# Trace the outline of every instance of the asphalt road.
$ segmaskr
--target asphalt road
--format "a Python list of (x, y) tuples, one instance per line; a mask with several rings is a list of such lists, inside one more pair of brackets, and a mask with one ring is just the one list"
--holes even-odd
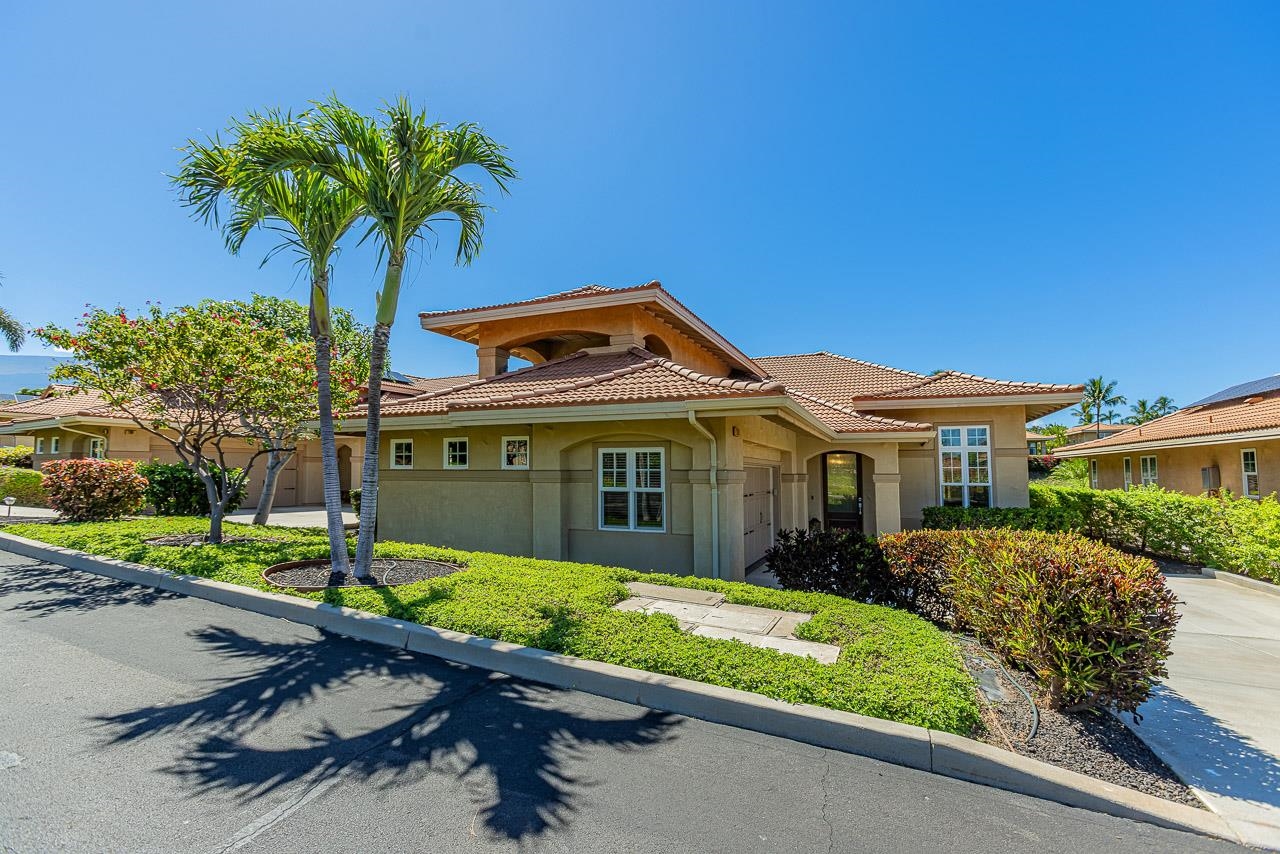
[(541, 851), (612, 852), (1107, 852), (1228, 850), (1226, 844), (770, 737), (532, 683), (322, 634), (314, 629), (0, 553), (0, 849), (6, 852), (200, 852)]

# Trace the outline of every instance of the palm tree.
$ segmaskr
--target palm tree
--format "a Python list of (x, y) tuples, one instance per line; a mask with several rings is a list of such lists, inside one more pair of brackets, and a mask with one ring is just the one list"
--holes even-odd
[[(333, 347), (330, 301), (331, 260), (341, 239), (356, 220), (361, 202), (350, 189), (313, 170), (302, 168), (264, 172), (244, 155), (246, 143), (261, 128), (292, 120), (275, 113), (254, 116), (234, 126), (238, 139), (228, 146), (214, 139), (206, 143), (189, 140), (180, 173), (172, 179), (196, 218), (221, 227), (228, 251), (238, 254), (250, 232), (263, 227), (281, 234), (281, 242), (268, 253), (262, 264), (281, 251), (291, 250), (308, 269), (311, 282), (309, 305), (310, 325), (315, 347), (324, 498), (331, 560), (335, 571), (349, 572), (349, 557), (343, 521), (332, 399), (331, 362)], [(264, 499), (274, 492), (272, 477), (288, 460), (274, 453), (269, 459)], [(223, 222), (220, 209), (229, 208)]]
[(1162, 417), (1176, 411), (1180, 408), (1174, 404), (1172, 399), (1167, 396), (1162, 395), (1157, 398), (1152, 405), (1152, 411), (1156, 417)]
[(4, 308), (0, 308), (0, 337), (3, 337), (9, 349), (14, 352), (18, 351), (24, 343), (26, 334), (24, 326)]
[[(1101, 422), (1104, 416), (1104, 410), (1108, 410), (1112, 407), (1126, 402), (1126, 398), (1115, 393), (1117, 383), (1114, 381), (1106, 382), (1102, 376), (1087, 379), (1081, 404), (1081, 410), (1087, 413), (1093, 413), (1097, 421), (1098, 438), (1102, 437)], [(1115, 413), (1106, 413), (1114, 420)]]
[(1144, 424), (1158, 416), (1154, 412), (1152, 407), (1146, 399), (1139, 399), (1135, 404), (1130, 406), (1131, 415), (1125, 419), (1126, 423), (1137, 425)]
[(470, 264), (481, 250), (486, 206), (480, 202), (481, 187), (464, 181), (455, 173), (468, 166), (480, 167), (504, 193), (516, 173), (503, 148), (472, 123), (450, 127), (428, 121), (425, 111), (415, 111), (403, 96), (381, 110), (379, 118), (367, 118), (334, 98), (315, 105), (298, 126), (283, 121), (272, 124), (271, 133), (253, 136), (252, 158), (264, 172), (314, 168), (360, 199), (360, 215), (370, 223), (366, 236), (375, 237), (387, 266), (381, 291), (376, 294), (376, 317), (370, 353), (365, 457), (363, 462), (360, 525), (354, 570), (356, 577), (368, 576), (372, 561), (379, 481), (380, 391), (390, 333), (397, 311), (401, 283), (408, 252), (413, 243), (435, 233), (435, 224), (443, 220), (457, 221), (460, 230), (454, 263)]

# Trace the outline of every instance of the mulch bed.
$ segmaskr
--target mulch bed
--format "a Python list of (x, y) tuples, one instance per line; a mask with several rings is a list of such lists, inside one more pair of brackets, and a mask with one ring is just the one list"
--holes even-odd
[(372, 562), (370, 578), (359, 578), (343, 573), (334, 572), (330, 561), (306, 561), (265, 570), (262, 576), (275, 586), (306, 590), (318, 590), (341, 587), (397, 586), (446, 576), (462, 570), (461, 566), (423, 559), (376, 559)]
[[(179, 534), (151, 538), (143, 541), (145, 545), (160, 546), (192, 546), (209, 544), (206, 534)], [(248, 543), (275, 543), (284, 542), (282, 538), (266, 537), (234, 536), (225, 536), (222, 540), (221, 545)]]
[(1032, 724), (1032, 711), (1025, 698), (1008, 679), (1013, 678), (1034, 698), (1039, 690), (1030, 674), (1006, 667), (1008, 676), (997, 667), (973, 638), (957, 637), (970, 672), (986, 690), (980, 691), (985, 732), (974, 736), (989, 744), (1073, 771), (1172, 801), (1204, 809), (1205, 805), (1124, 723), (1109, 713), (1098, 711), (1065, 713), (1038, 705), (1039, 723), (1034, 738), (1027, 740)]

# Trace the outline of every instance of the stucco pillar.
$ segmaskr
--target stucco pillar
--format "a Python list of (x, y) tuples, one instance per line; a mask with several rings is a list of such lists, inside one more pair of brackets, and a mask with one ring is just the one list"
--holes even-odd
[(609, 343), (611, 347), (644, 347), (644, 336), (633, 332), (634, 333), (616, 334), (609, 335)]
[(534, 556), (541, 559), (558, 560), (565, 559), (562, 489), (563, 473), (557, 470), (533, 470), (529, 471), (532, 500), (532, 543)]
[(875, 501), (874, 509), (876, 533), (896, 533), (902, 530), (900, 491), (901, 475), (897, 472), (876, 472), (872, 477), (874, 487)]
[(478, 347), (477, 351), (478, 363), (478, 377), (486, 378), (504, 373), (508, 370), (509, 351), (496, 347)]
[(806, 528), (808, 524), (808, 497), (807, 492), (809, 475), (805, 472), (789, 472), (785, 471), (781, 474), (780, 495), (780, 503), (781, 511), (778, 529)]

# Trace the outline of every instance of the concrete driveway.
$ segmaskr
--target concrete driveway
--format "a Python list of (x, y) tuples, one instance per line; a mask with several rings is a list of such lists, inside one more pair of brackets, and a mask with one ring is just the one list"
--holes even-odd
[(713, 852), (1045, 852), (1228, 851), (1236, 846), (771, 737), (541, 685), (320, 633), (313, 628), (0, 554), (0, 852), (430, 851)]
[(1174, 639), (1168, 679), (1139, 710), (1144, 720), (1132, 729), (1252, 845), (1280, 849), (1280, 591), (1260, 592), (1221, 580), (1199, 576), (1170, 576), (1167, 580), (1180, 599), (1181, 620)]

